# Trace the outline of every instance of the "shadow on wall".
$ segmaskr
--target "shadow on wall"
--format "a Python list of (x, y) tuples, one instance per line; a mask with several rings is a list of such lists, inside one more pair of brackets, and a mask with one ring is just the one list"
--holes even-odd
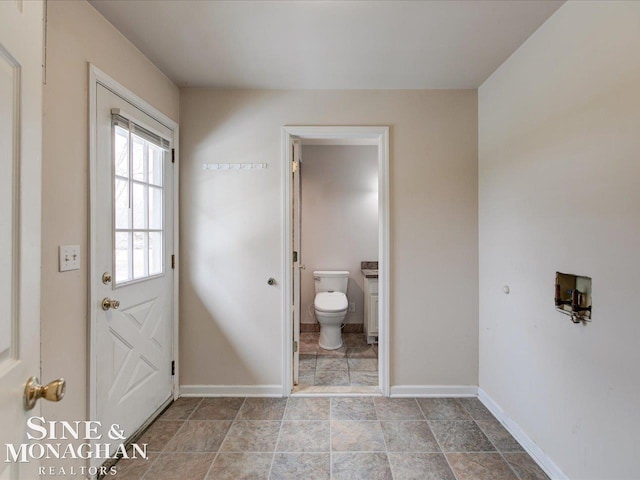
[[(280, 131), (257, 126), (264, 103), (228, 92), (219, 101), (215, 114), (201, 115), (193, 122), (188, 119), (182, 124), (181, 205), (181, 306), (180, 311), (181, 383), (187, 385), (277, 385), (281, 384), (282, 314), (280, 203)], [(244, 171), (202, 171), (202, 163), (268, 163), (268, 169)], [(275, 287), (267, 284), (269, 276), (277, 280)], [(226, 107), (228, 101), (233, 109)]]
[[(347, 295), (349, 303), (356, 302), (356, 305), (359, 309), (361, 302), (363, 305), (364, 293), (363, 288), (355, 279), (350, 276), (348, 283), (347, 291)], [(345, 316), (346, 323), (363, 323), (363, 311), (357, 312), (348, 312), (346, 318)], [(358, 276), (360, 272), (355, 272), (349, 275), (357, 274)]]
[[(280, 372), (269, 367), (269, 360), (277, 360), (277, 352), (281, 344), (280, 329), (272, 326), (280, 324), (281, 298), (280, 286), (269, 286), (266, 279), (270, 276), (278, 277), (277, 243), (269, 247), (267, 238), (274, 236), (278, 229), (277, 222), (270, 221), (269, 203), (263, 197), (280, 196), (277, 187), (271, 192), (262, 187), (266, 171), (202, 172), (205, 181), (199, 184), (193, 193), (197, 203), (191, 210), (191, 220), (187, 228), (192, 234), (187, 246), (185, 270), (189, 300), (186, 308), (193, 331), (185, 332), (189, 344), (184, 346), (190, 351), (195, 343), (207, 351), (203, 357), (191, 355), (191, 359), (207, 358), (215, 361), (211, 368), (218, 369), (211, 381), (215, 384), (280, 384)], [(252, 218), (247, 212), (255, 212), (256, 218)]]
[[(255, 96), (242, 91), (225, 90), (223, 95), (216, 96), (216, 113), (200, 116), (196, 121), (186, 116), (181, 129), (181, 153), (183, 157), (181, 168), (188, 174), (201, 169), (202, 163), (269, 163), (268, 169), (280, 169), (280, 127), (289, 123), (285, 117), (279, 124), (278, 119), (268, 118), (274, 112), (267, 107), (268, 103), (278, 104), (280, 97), (285, 97), (284, 93), (271, 91), (267, 94), (256, 92)], [(277, 156), (270, 155), (268, 146), (277, 148)], [(266, 123), (272, 128), (261, 128)], [(274, 130), (273, 125), (279, 126)], [(193, 161), (196, 157), (199, 161)]]
[[(257, 375), (248, 363), (250, 359), (243, 355), (240, 345), (236, 345), (237, 339), (233, 332), (227, 333), (224, 328), (224, 322), (220, 321), (224, 314), (211, 311), (207, 304), (211, 299), (204, 300), (198, 295), (192, 293), (198, 289), (192, 282), (181, 288), (184, 296), (182, 301), (189, 304), (189, 315), (201, 320), (198, 325), (197, 336), (190, 335), (189, 326), (181, 323), (180, 330), (180, 356), (181, 374), (180, 381), (182, 385), (223, 384), (228, 385), (253, 384), (257, 383)], [(193, 358), (207, 358), (206, 364), (193, 365)]]

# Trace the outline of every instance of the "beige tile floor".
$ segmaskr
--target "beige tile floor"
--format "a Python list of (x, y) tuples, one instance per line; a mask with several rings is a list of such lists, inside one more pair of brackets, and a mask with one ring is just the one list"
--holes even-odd
[(319, 333), (302, 333), (300, 340), (300, 350), (299, 387), (316, 386), (351, 386), (355, 387), (378, 386), (378, 353), (377, 346), (367, 344), (364, 334), (350, 333), (343, 334), (343, 346), (335, 350), (325, 350), (319, 347), (318, 342)]
[(116, 465), (118, 480), (190, 480), (292, 479), (407, 480), (549, 480), (543, 472), (513, 438), (477, 399), (391, 399), (379, 397), (292, 397), (284, 398), (180, 398), (152, 424), (137, 443), (148, 443), (149, 460), (122, 460)]

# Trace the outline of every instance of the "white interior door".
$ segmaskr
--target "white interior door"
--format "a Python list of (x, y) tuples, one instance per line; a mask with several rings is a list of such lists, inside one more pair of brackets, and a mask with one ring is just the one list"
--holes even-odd
[(294, 343), (293, 356), (293, 384), (297, 386), (299, 379), (300, 323), (301, 309), (301, 273), (302, 263), (301, 240), (301, 146), (300, 139), (295, 139), (292, 144), (294, 164), (292, 169), (293, 175), (292, 189), (293, 209), (292, 207), (293, 242), (294, 258), (292, 263), (293, 267), (292, 277), (293, 279), (293, 313), (292, 317), (293, 325), (293, 339)]
[(92, 270), (94, 319), (95, 393), (96, 419), (106, 425), (119, 424), (129, 438), (172, 396), (173, 271), (172, 266), (173, 242), (173, 168), (171, 158), (172, 131), (98, 83), (96, 94), (96, 148), (94, 224), (97, 233)]
[[(23, 391), (28, 378), (40, 374), (40, 262), (42, 97), (42, 2), (2, 1), (0, 5), (0, 432), (0, 444), (5, 453), (7, 443), (17, 446), (26, 441), (26, 417), (39, 414), (39, 406), (26, 413), (23, 404)], [(6, 463), (2, 461), (0, 465), (0, 480), (32, 480), (38, 478), (38, 462), (19, 463)]]

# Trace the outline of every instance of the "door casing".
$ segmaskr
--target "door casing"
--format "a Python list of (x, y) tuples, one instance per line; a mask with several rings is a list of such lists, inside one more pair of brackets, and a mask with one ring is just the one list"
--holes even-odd
[[(175, 166), (173, 178), (174, 252), (179, 252), (179, 167), (179, 125), (154, 107), (111, 78), (95, 66), (88, 62), (89, 78), (89, 120), (90, 194), (90, 244), (89, 289), (88, 314), (90, 319), (89, 332), (89, 348), (88, 353), (89, 377), (88, 382), (89, 386), (88, 405), (90, 419), (95, 419), (97, 415), (96, 400), (97, 388), (96, 363), (95, 359), (96, 331), (94, 327), (96, 320), (96, 313), (95, 304), (99, 301), (94, 280), (96, 276), (96, 266), (97, 230), (95, 210), (97, 205), (96, 191), (97, 181), (96, 168), (97, 164), (96, 117), (97, 85), (100, 84), (173, 131), (174, 159)], [(179, 359), (178, 350), (179, 340), (178, 335), (179, 293), (179, 262), (176, 261), (174, 272), (173, 289), (173, 304), (172, 321), (173, 343), (172, 347), (175, 364), (175, 373), (173, 377), (173, 397), (175, 401), (179, 396)]]
[(293, 248), (291, 234), (293, 226), (291, 218), (292, 204), (292, 178), (291, 171), (293, 159), (292, 146), (295, 139), (331, 140), (336, 139), (357, 142), (361, 140), (374, 140), (378, 147), (378, 160), (379, 278), (379, 387), (383, 396), (389, 397), (389, 361), (390, 275), (390, 239), (389, 172), (389, 126), (284, 126), (281, 133), (282, 155), (281, 173), (282, 177), (282, 215), (283, 229), (282, 254), (283, 302), (282, 307), (283, 329), (283, 355), (282, 374), (283, 396), (290, 396), (293, 386), (293, 333), (291, 304), (293, 283), (292, 272)]
[(296, 138), (293, 145), (293, 161), (297, 162), (297, 171), (293, 171), (293, 186), (292, 190), (293, 214), (292, 218), (293, 224), (292, 229), (293, 243), (292, 248), (297, 254), (297, 259), (292, 262), (293, 296), (293, 341), (297, 343), (297, 348), (294, 348), (293, 359), (293, 385), (298, 384), (299, 378), (300, 340), (300, 330), (301, 308), (300, 304), (301, 294), (301, 289), (300, 285), (301, 275), (300, 269), (302, 265), (302, 256), (300, 235), (301, 233), (301, 172), (302, 168), (301, 157), (301, 152), (302, 146), (300, 140)]

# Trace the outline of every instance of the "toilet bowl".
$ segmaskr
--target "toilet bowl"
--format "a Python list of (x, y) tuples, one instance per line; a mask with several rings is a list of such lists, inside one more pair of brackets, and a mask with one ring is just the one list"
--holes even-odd
[(342, 326), (348, 310), (348, 302), (346, 294), (349, 271), (314, 271), (315, 290), (316, 294), (314, 300), (314, 309), (316, 318), (320, 325), (319, 347), (328, 350), (334, 350), (342, 347)]
[(340, 292), (322, 292), (315, 295), (314, 308), (316, 318), (320, 324), (319, 346), (324, 349), (329, 350), (339, 349), (342, 345), (342, 324), (345, 318), (348, 308), (348, 303), (346, 295)]

